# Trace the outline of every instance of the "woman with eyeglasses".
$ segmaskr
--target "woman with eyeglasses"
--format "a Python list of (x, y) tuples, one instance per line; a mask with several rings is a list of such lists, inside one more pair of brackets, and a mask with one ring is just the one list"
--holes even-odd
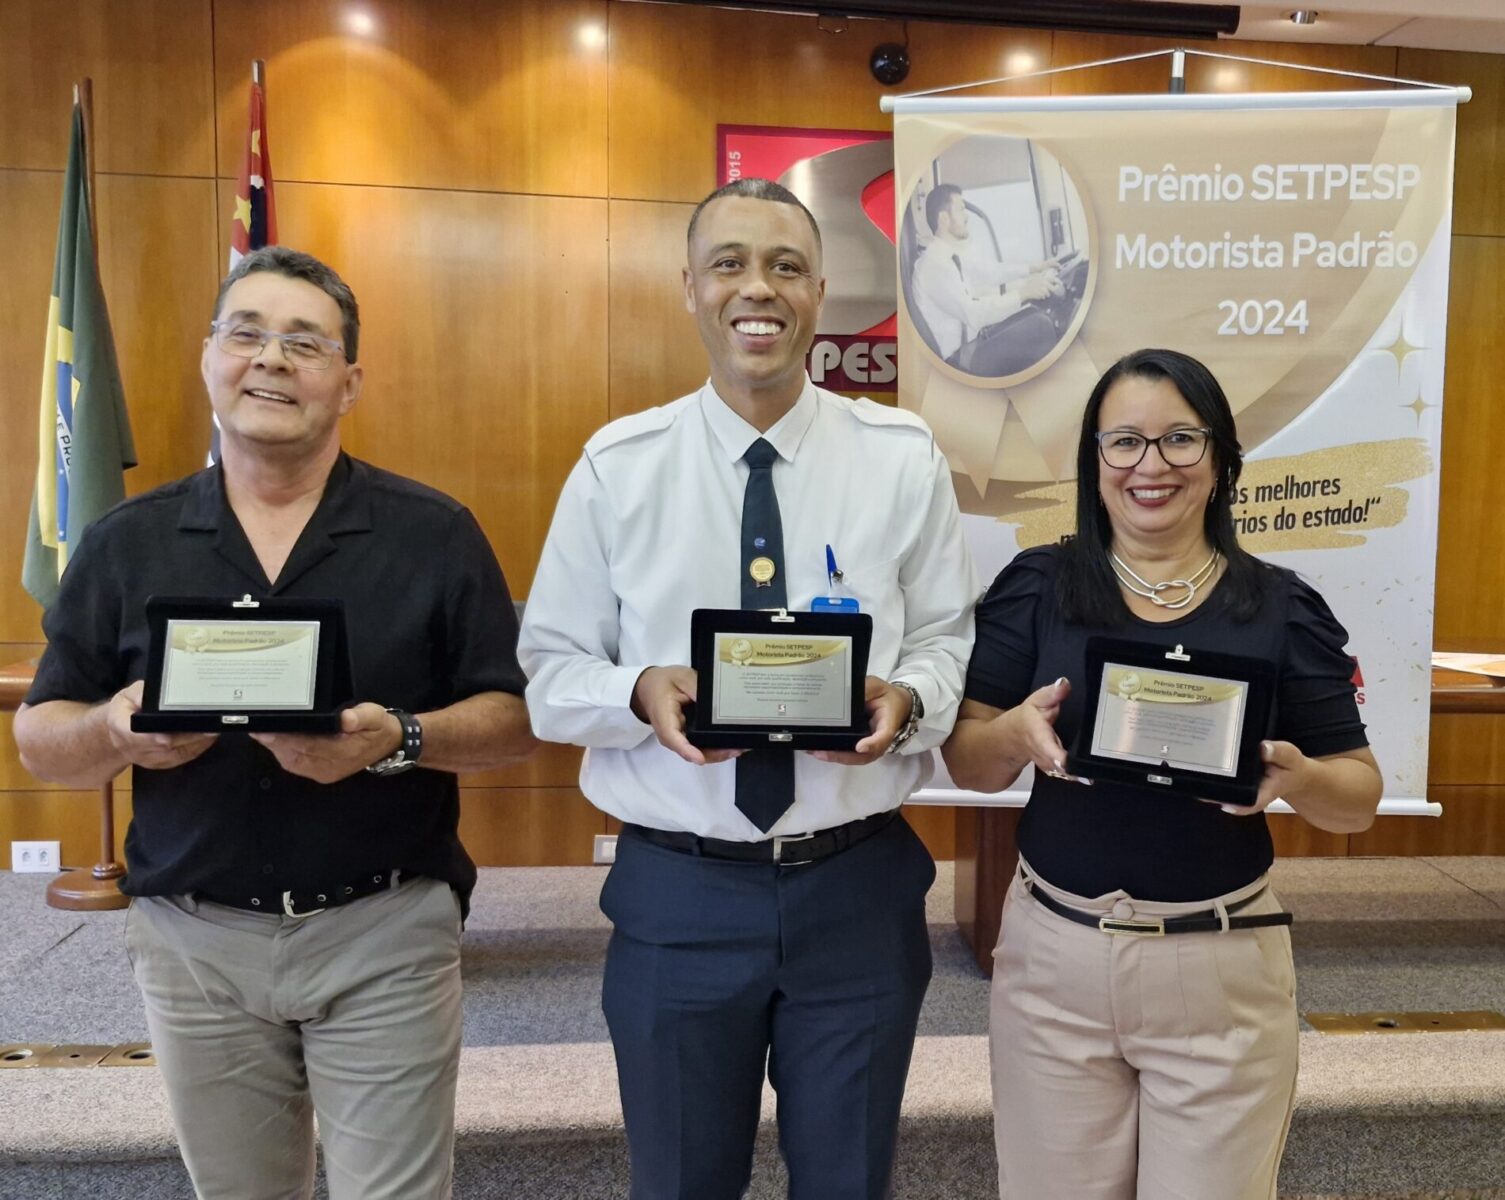
[[(957, 784), (990, 794), (1009, 787), (1028, 763), (1036, 767), (1032, 793), (1019, 828), (1020, 867), (1005, 903), (992, 990), (990, 1034), (1000, 1191), (1005, 1200), (1270, 1200), (1294, 1097), (1298, 1035), (1288, 918), (1267, 883), (1274, 850), (1262, 811), (1278, 796), (1317, 828), (1348, 834), (1370, 826), (1382, 781), (1359, 718), (1344, 631), (1320, 595), (1294, 572), (1263, 563), (1238, 547), (1231, 505), (1243, 464), (1233, 416), (1220, 385), (1199, 361), (1170, 350), (1141, 350), (1118, 361), (1100, 380), (1087, 403), (1079, 441), (1076, 533), (1059, 544), (1022, 551), (1001, 573), (977, 608), (977, 638), (960, 717), (942, 753)], [(1277, 668), (1271, 733), (1260, 746), (1263, 774), (1253, 807), (1231, 807), (1150, 788), (1068, 775), (1066, 755), (1082, 724), (1086, 642), (1094, 636), (1259, 657)]]

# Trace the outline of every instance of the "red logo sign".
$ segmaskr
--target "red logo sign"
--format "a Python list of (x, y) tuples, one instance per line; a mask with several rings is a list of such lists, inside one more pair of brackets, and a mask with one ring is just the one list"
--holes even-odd
[(769, 178), (790, 189), (812, 212), (821, 231), (827, 291), (820, 326), (806, 363), (813, 382), (832, 391), (860, 394), (893, 394), (897, 391), (895, 213), (891, 134), (885, 132), (718, 125), (718, 187), (739, 178)]

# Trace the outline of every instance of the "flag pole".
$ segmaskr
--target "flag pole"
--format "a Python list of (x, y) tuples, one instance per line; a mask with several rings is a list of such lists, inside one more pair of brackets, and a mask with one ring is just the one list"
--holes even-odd
[[(50, 907), (72, 911), (117, 909), (128, 906), (129, 898), (121, 893), (117, 881), (125, 875), (125, 868), (115, 858), (114, 792), (112, 779), (103, 784), (100, 790), (100, 824), (101, 838), (99, 859), (92, 868), (81, 868), (62, 873), (47, 885), (47, 902)], [(97, 270), (99, 247), (96, 198), (95, 157), (93, 147), (92, 81), (85, 76), (73, 89), (74, 104), (81, 108), (84, 128), (84, 176), (89, 220)]]

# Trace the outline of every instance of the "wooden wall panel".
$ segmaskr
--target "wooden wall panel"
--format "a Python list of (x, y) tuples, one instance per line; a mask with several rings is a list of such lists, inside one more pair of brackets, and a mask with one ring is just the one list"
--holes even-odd
[(592, 861), (594, 835), (606, 832), (605, 817), (574, 788), (512, 788), (498, 789), (466, 787), (461, 792), (460, 838), (476, 863), (488, 866), (589, 865)]
[(896, 89), (885, 89), (874, 80), (867, 64), (874, 45), (904, 39), (901, 23), (618, 2), (611, 7), (612, 74), (609, 139), (611, 195), (618, 198), (697, 202), (715, 186), (715, 130), (718, 123), (887, 130), (892, 119), (878, 109), (879, 98), (888, 91), (911, 91), (1042, 67), (1049, 54), (1049, 35), (1037, 31), (910, 23), (911, 75)]
[(694, 205), (612, 200), (610, 204), (610, 394), (612, 419), (665, 403), (700, 387), (709, 375), (708, 361), (692, 315), (686, 310), (682, 278), (686, 257), (686, 230)]
[(1505, 238), (1454, 237), (1452, 256), (1439, 507), (1438, 567), (1436, 589), (1434, 644), (1464, 649), (1505, 648), (1505, 612), (1497, 600), (1505, 591), (1505, 523), (1501, 523), (1498, 489), (1499, 464), (1505, 455), (1505, 407), (1498, 402), (1501, 363), (1505, 348)]
[(214, 173), (210, 39), (212, 0), (76, 0), (67, 4), (44, 0), (6, 0), (0, 7), (0, 167), (62, 169), (66, 164), (73, 82), (87, 75), (93, 79), (97, 171), (207, 176)]
[[(1187, 91), (1233, 92), (1298, 91), (1349, 91), (1391, 88), (1390, 82), (1305, 71), (1290, 67), (1260, 65), (1189, 56), (1187, 66)], [(1192, 47), (1232, 56), (1269, 60), (1331, 70), (1383, 76), (1396, 75), (1397, 51), (1394, 47), (1356, 46), (1240, 41)]]
[(1442, 804), (1444, 811), (1440, 818), (1379, 817), (1369, 831), (1349, 836), (1350, 855), (1505, 855), (1505, 786), (1435, 788), (1429, 789), (1429, 798)]
[[(361, 305), (363, 334), (360, 353), (366, 372), (362, 398), (343, 428), (344, 445), (359, 457), (438, 487), (470, 506), (494, 545), (515, 596), (526, 596), (560, 488), (587, 437), (607, 420), (606, 203), (601, 200), (422, 190), (279, 184), (280, 239), (329, 260), (351, 284)], [(233, 184), (221, 183), (221, 211), (226, 211)]]
[[(606, 31), (607, 6), (604, 0), (553, 0), (549, 3), (489, 3), (482, 0), (371, 0), (358, 6), (327, 0), (215, 0), (215, 52), (220, 173), (233, 176), (245, 149), (250, 62), (259, 57), (267, 62), (269, 137), (275, 179), (595, 196), (606, 194), (607, 51), (584, 31)], [(370, 34), (355, 33), (361, 20), (369, 21)]]
[[(208, 443), (208, 419), (197, 363), (215, 288), (212, 181), (166, 177), (99, 175), (97, 200), (101, 269), (140, 465), (126, 474), (127, 492), (134, 495), (200, 466)], [(61, 173), (0, 171), (0, 210), (38, 236), (11, 240), (12, 271), (0, 295), (0, 379), (0, 418), (26, 449), (9, 457), (7, 470), (0, 472), (0, 502), (13, 518), (4, 523), (10, 534), (0, 539), (0, 641), (40, 640), (39, 609), (20, 586), (24, 532), (35, 478), (35, 438), (46, 321), (62, 181)]]
[[(1155, 57), (1051, 75), (1048, 79), (1051, 95), (1162, 93), (1168, 91), (1171, 68), (1170, 57)], [(1146, 54), (1172, 48), (1172, 43), (1152, 38), (1070, 33), (1055, 33), (1049, 66), (1054, 69)], [(1205, 49), (1217, 48), (1215, 43), (1197, 43)]]
[(1461, 53), (1400, 49), (1397, 73), (1407, 78), (1454, 85), (1467, 85), (1473, 89), (1472, 101), (1458, 108), (1453, 234), (1505, 237), (1505, 192), (1498, 184), (1505, 167), (1505, 55)]
[[(3, 833), (3, 869), (10, 870), (10, 840), (59, 840), (61, 863), (68, 868), (93, 866), (99, 860), (101, 803), (98, 790), (2, 790), (0, 794), (0, 829)], [(116, 853), (118, 861), (123, 861), (124, 836), (131, 817), (131, 796), (117, 789), (114, 800)]]

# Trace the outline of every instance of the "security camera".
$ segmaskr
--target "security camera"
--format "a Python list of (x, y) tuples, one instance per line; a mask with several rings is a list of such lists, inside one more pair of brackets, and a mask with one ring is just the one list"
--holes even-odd
[(884, 43), (875, 47), (870, 58), (870, 70), (876, 80), (887, 87), (901, 83), (908, 75), (910, 68), (910, 58), (906, 47), (897, 43)]

